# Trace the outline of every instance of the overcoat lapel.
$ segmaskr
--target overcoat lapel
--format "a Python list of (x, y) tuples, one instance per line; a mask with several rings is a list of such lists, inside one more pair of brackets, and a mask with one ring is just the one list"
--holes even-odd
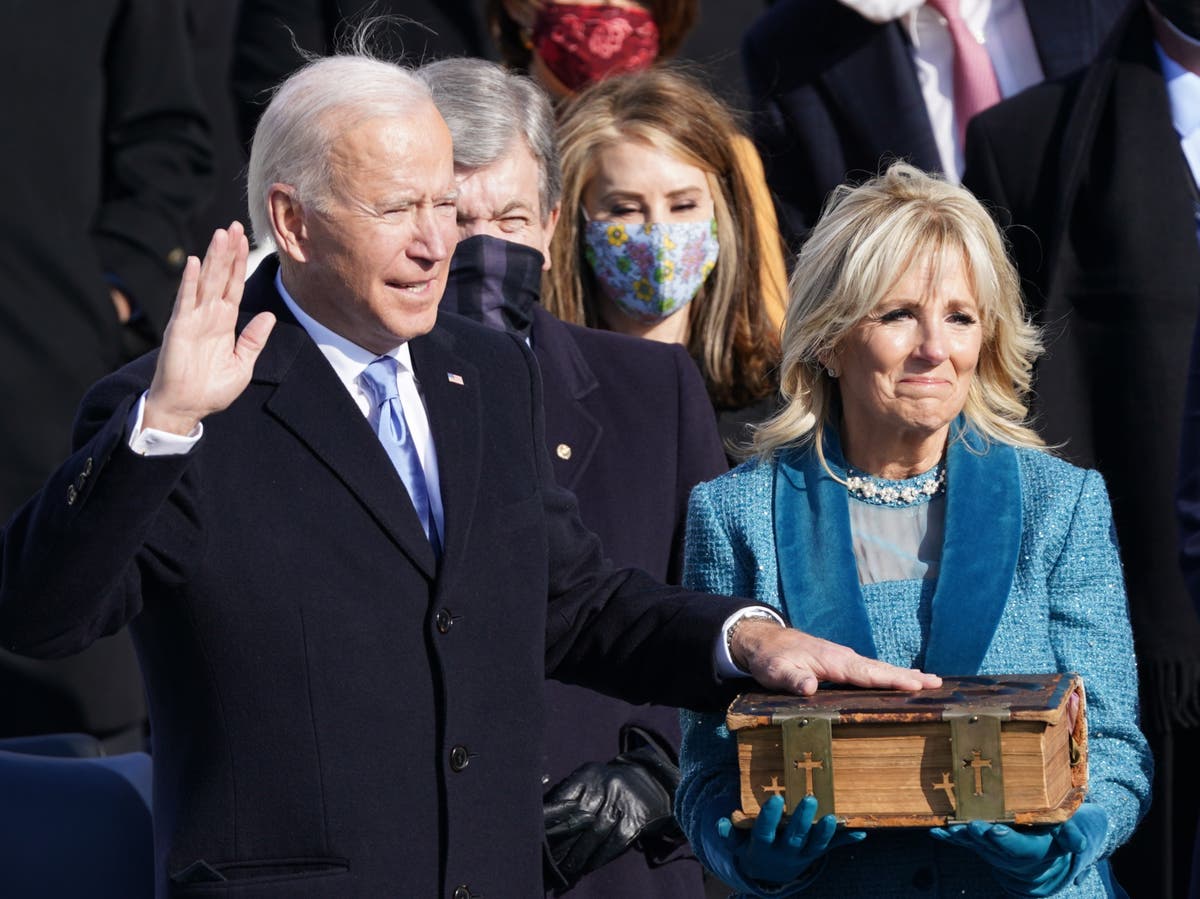
[[(780, 458), (775, 477), (774, 504), (775, 535), (782, 604), (793, 627), (850, 647), (864, 656), (877, 656), (864, 600), (859, 584), (851, 537), (848, 504), (845, 488), (828, 474), (812, 451), (791, 449)], [(826, 440), (826, 457), (836, 460), (841, 457), (834, 441)]]
[[(988, 446), (971, 431), (950, 442), (947, 461), (947, 499), (945, 537), (924, 662), (925, 670), (948, 675), (977, 674), (1008, 598), (1014, 578), (1021, 537), (1021, 501), (1016, 452), (1008, 446)], [(792, 625), (871, 657), (877, 656), (853, 551), (846, 489), (821, 466), (814, 451), (792, 450), (782, 455), (777, 466), (774, 499), (775, 538), (783, 606)], [(836, 437), (826, 439), (826, 456), (837, 469), (843, 468)]]
[(947, 454), (946, 518), (939, 576), (932, 603), (932, 618), (924, 662), (925, 671), (959, 677), (978, 673), (1012, 589), (1020, 547), (1022, 520), (1019, 470), (1015, 449), (1004, 445), (988, 444), (969, 430), (956, 439), (952, 434)]
[(553, 446), (564, 445), (571, 449), (567, 460), (552, 452), (551, 456), (556, 482), (573, 491), (594, 455), (603, 434), (603, 424), (587, 409), (586, 398), (599, 388), (598, 380), (564, 324), (539, 307), (535, 312), (532, 331), (533, 350), (543, 373), (543, 393), (548, 444)]
[[(1147, 12), (1135, 3), (1110, 36), (1107, 44), (1080, 84), (1079, 96), (1064, 127), (1057, 170), (1060, 174), (1056, 187), (1045, 270), (1053, 280), (1057, 273), (1081, 186), (1089, 176), (1103, 180), (1106, 193), (1119, 195), (1119, 203), (1136, 207), (1152, 194), (1159, 219), (1192, 221), (1186, 164), (1177, 141), (1163, 141), (1161, 135), (1174, 135), (1168, 93), (1153, 48), (1153, 36)], [(1119, 123), (1114, 120), (1111, 141), (1105, 144), (1099, 172), (1088, 172), (1096, 159), (1097, 136), (1105, 117), (1120, 114)], [(1189, 233), (1187, 229), (1162, 228), (1153, 231), (1155, 240), (1164, 233)], [(1049, 294), (1055, 285), (1052, 280), (1045, 289)], [(1176, 190), (1163, 189), (1173, 180)], [(1136, 111), (1136, 118), (1131, 121), (1129, 111)]]
[(1099, 46), (1106, 36), (1103, 24), (1100, 20), (1101, 13), (1092, 0), (1057, 0), (1049, 3), (1044, 0), (1025, 0), (1024, 7), (1045, 79), (1051, 80), (1063, 77), (1091, 63)]
[(431, 579), (437, 575), (436, 559), (402, 481), (370, 426), (336, 376), (324, 356), (283, 304), (272, 283), (277, 264), (263, 263), (247, 285), (244, 318), (264, 309), (275, 313), (278, 321), (255, 367), (253, 382), (275, 385), (264, 409), (299, 439), (311, 453), (329, 468), (420, 570)]
[(922, 169), (935, 172), (941, 170), (941, 160), (912, 63), (910, 48), (902, 26), (894, 21), (881, 26), (863, 21), (872, 33), (856, 44), (853, 50), (830, 64), (820, 76), (836, 100), (836, 106), (860, 136), (860, 146), (908, 148), (910, 162)]
[(440, 489), (444, 515), (443, 558), (451, 561), (463, 555), (473, 520), (482, 462), (480, 375), (475, 365), (456, 351), (454, 336), (439, 326), (429, 333), (409, 342), (415, 371), (425, 402), (438, 459)]

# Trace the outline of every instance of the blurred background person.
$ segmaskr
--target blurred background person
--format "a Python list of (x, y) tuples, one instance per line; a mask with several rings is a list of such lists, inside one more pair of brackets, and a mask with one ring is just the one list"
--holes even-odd
[(212, 173), (209, 190), (188, 224), (191, 247), (206, 247), (215, 229), (227, 226), (233, 220), (248, 221), (245, 193), (245, 168), (248, 161), (247, 147), (240, 137), (231, 79), (239, 12), (243, 0), (184, 0), (186, 22), (197, 87), (209, 126), (212, 158)]
[(981, 114), (970, 127), (964, 183), (999, 212), (1011, 236), (1029, 310), (1047, 330), (1047, 353), (1037, 370), (1035, 410), (1040, 434), (1070, 461), (1101, 470), (1110, 491), (1128, 588), (1141, 683), (1142, 724), (1155, 755), (1157, 776), (1151, 812), (1133, 840), (1114, 857), (1114, 868), (1135, 897), (1178, 897), (1184, 892), (1200, 794), (1200, 772), (1192, 762), (1200, 753), (1200, 623), (1180, 572), (1174, 507), (1190, 343), (1200, 304), (1200, 244), (1197, 233), (1195, 180), (1200, 170), (1192, 141), (1200, 107), (1195, 88), (1200, 27), (1200, 1), (1133, 4), (1094, 63), (1065, 82), (1040, 85)]
[(329, 55), (338, 49), (341, 39), (365, 20), (377, 17), (387, 18), (387, 27), (370, 29), (376, 56), (413, 65), (447, 56), (493, 57), (479, 0), (240, 0), (232, 78), (238, 110), (240, 133), (246, 146), (274, 88), (304, 63), (304, 54)]
[[(607, 77), (643, 71), (674, 56), (689, 33), (697, 40), (730, 42), (730, 34), (741, 34), (745, 24), (740, 24), (754, 4), (723, 4), (702, 12), (699, 0), (619, 0), (615, 3), (553, 2), (546, 0), (486, 0), (488, 24), (504, 65), (529, 74), (560, 103)], [(762, 246), (780, 244), (778, 223), (758, 151), (739, 128), (727, 133), (752, 201), (749, 205)], [(786, 291), (786, 269), (782, 249), (773, 249), (759, 258), (761, 299), (776, 330), (782, 324)], [(708, 87), (720, 82), (719, 69), (705, 73)], [(702, 35), (692, 32), (698, 21), (709, 24)], [(668, 98), (668, 105), (678, 109), (679, 98)], [(714, 29), (733, 28), (714, 37)], [(735, 96), (740, 92), (736, 83), (731, 93)]]
[(488, 25), (504, 65), (528, 74), (556, 99), (567, 97), (609, 76), (645, 70), (660, 60), (674, 56), (698, 17), (700, 0), (615, 0), (606, 4), (580, 0), (485, 0)]
[[(12, 33), (1, 94), (10, 124), (0, 150), (6, 201), (0, 214), (0, 273), (6, 288), (0, 307), (0, 394), (5, 397), (0, 445), (0, 522), (30, 497), (70, 450), (72, 418), (86, 389), (97, 379), (158, 342), (189, 247), (188, 222), (205, 200), (212, 168), (208, 131), (196, 87), (180, 0), (69, 0), (52, 4), (20, 4), (7, 16)], [(71, 730), (103, 737), (111, 750), (142, 749), (146, 713), (140, 677), (129, 638), (123, 632), (74, 657), (55, 662), (37, 662), (0, 653), (0, 735)]]
[(660, 68), (601, 81), (571, 100), (559, 113), (559, 144), (563, 169), (563, 212), (551, 245), (552, 265), (546, 276), (544, 304), (562, 320), (685, 346), (701, 369), (725, 442), (745, 440), (747, 425), (767, 417), (776, 404), (779, 340), (766, 306), (763, 258), (781, 253), (777, 238), (772, 241), (757, 228), (751, 179), (734, 147), (739, 130), (727, 108), (698, 82), (680, 72)]
[(1041, 80), (1058, 78), (1090, 62), (1128, 0), (780, 0), (751, 27), (743, 42), (743, 55), (754, 118), (753, 135), (762, 155), (787, 242), (795, 250), (813, 225), (829, 191), (848, 178), (869, 176), (890, 158), (905, 158), (921, 169), (961, 177), (964, 127), (972, 114)]
[(850, 897), (935, 893), (977, 897), (1122, 895), (1110, 882), (1106, 857), (1130, 835), (1148, 805), (1152, 762), (1137, 722), (1137, 670), (1108, 498), (1100, 475), (1056, 459), (1028, 423), (1026, 401), (1041, 340), (1022, 309), (1018, 278), (997, 228), (970, 192), (902, 163), (860, 187), (837, 190), (799, 256), (784, 337), (783, 391), (788, 404), (755, 434), (756, 459), (693, 491), (689, 511), (684, 582), (709, 592), (732, 591), (784, 611), (791, 624), (875, 658), (949, 675), (1079, 672), (1087, 688), (1089, 790), (1085, 803), (1062, 825), (1029, 828), (973, 822), (928, 830), (838, 831), (833, 814), (813, 823), (816, 800), (805, 799), (787, 825), (779, 825), (784, 798), (771, 796), (751, 831), (731, 830), (728, 818), (740, 804), (737, 747), (721, 715), (685, 712), (678, 814), (698, 856), (727, 882), (752, 894)]
[[(523, 336), (532, 346), (543, 378), (546, 442), (557, 482), (575, 493), (583, 522), (600, 536), (607, 556), (617, 565), (638, 567), (674, 584), (680, 580), (686, 501), (693, 486), (727, 469), (702, 379), (684, 349), (567, 324), (550, 315), (539, 303), (542, 274), (558, 215), (562, 180), (550, 101), (533, 81), (482, 59), (448, 59), (418, 69), (450, 129), (454, 144), (459, 234), (441, 307)], [(672, 818), (679, 734), (677, 710), (659, 706), (633, 706), (576, 686), (546, 681), (547, 728), (543, 773), (548, 856), (547, 889), (580, 897), (678, 897), (703, 895), (702, 873)]]

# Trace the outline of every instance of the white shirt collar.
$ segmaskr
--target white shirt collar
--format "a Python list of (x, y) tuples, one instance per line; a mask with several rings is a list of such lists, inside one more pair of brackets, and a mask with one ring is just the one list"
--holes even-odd
[[(376, 359), (377, 355), (334, 332), (310, 316), (299, 306), (283, 284), (281, 270), (275, 275), (275, 285), (285, 304), (300, 324), (313, 340), (334, 369), (341, 380), (353, 394), (358, 387), (358, 378), (370, 363)], [(386, 354), (396, 358), (398, 365), (409, 372), (413, 371), (409, 344), (404, 342)]]
[[(918, 17), (924, 11), (926, 24), (930, 25), (936, 21), (937, 27), (943, 28), (941, 16), (931, 8), (923, 10), (926, 0), (838, 0), (844, 5), (870, 21), (881, 24), (898, 19), (914, 47), (921, 48), (921, 38)], [(993, 4), (991, 0), (960, 0), (960, 13), (969, 29), (981, 39)], [(1000, 5), (1009, 5), (1015, 0), (1008, 0), (1008, 4)]]
[(924, 0), (839, 0), (844, 5), (870, 21), (880, 24), (899, 19), (923, 5)]
[(1155, 47), (1166, 84), (1171, 108), (1173, 124), (1181, 138), (1187, 138), (1200, 127), (1200, 76), (1186, 69), (1165, 53), (1156, 40)]

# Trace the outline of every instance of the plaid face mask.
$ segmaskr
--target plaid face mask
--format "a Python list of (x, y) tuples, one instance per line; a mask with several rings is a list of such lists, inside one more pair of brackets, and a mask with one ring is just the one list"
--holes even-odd
[(696, 295), (714, 268), (718, 258), (717, 224), (714, 218), (707, 222), (635, 224), (589, 221), (584, 224), (585, 255), (606, 295), (628, 316), (642, 322), (660, 321), (686, 306)]

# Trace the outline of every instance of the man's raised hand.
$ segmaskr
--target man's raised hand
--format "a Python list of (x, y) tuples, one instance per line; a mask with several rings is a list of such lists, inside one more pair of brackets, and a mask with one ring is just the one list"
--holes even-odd
[(145, 404), (142, 426), (183, 435), (190, 434), (204, 417), (227, 408), (248, 385), (257, 358), (275, 323), (275, 317), (266, 311), (255, 316), (238, 336), (236, 329), (249, 249), (243, 226), (236, 221), (228, 228), (215, 231), (203, 261), (190, 256), (185, 266), (172, 314), (166, 327), (156, 369)]

